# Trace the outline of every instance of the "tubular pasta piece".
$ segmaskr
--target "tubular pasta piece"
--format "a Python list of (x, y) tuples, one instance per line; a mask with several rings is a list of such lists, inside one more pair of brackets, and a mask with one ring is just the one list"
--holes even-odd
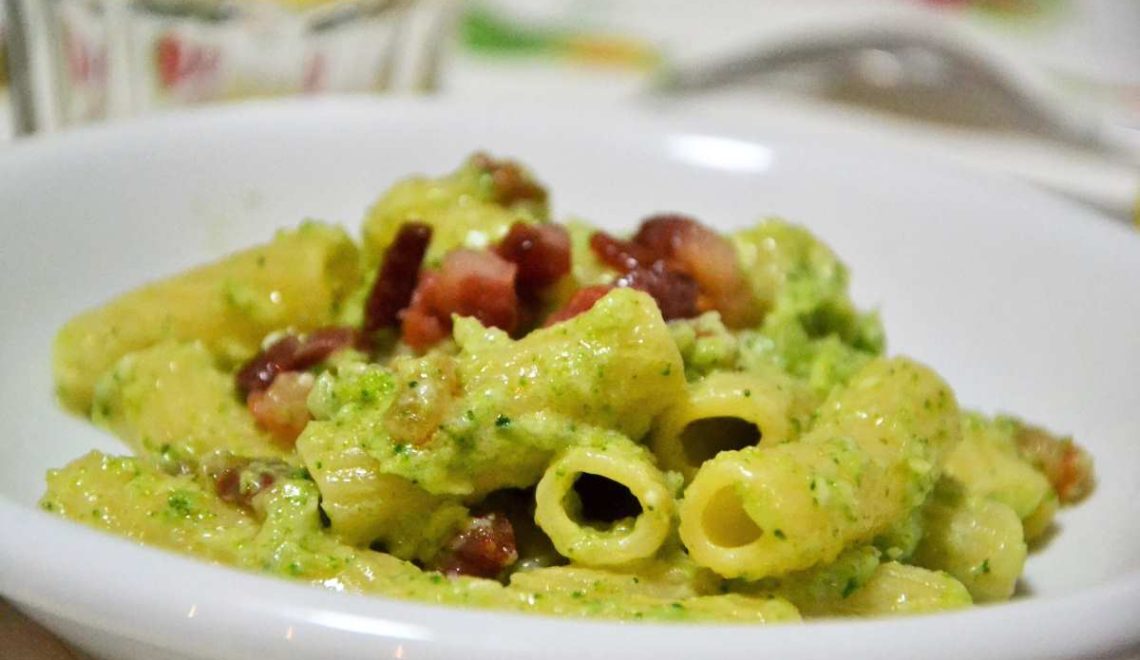
[[(659, 549), (669, 533), (674, 508), (673, 499), (663, 475), (654, 465), (648, 452), (618, 434), (606, 433), (599, 442), (566, 450), (551, 463), (536, 489), (536, 522), (547, 534), (560, 553), (583, 565), (598, 566), (620, 564), (650, 556)], [(592, 525), (575, 490), (575, 484), (584, 475), (596, 475), (626, 488), (637, 501), (641, 512), (612, 522), (608, 529)]]
[(690, 482), (702, 464), (722, 451), (742, 449), (762, 442), (765, 447), (780, 444), (791, 439), (789, 410), (792, 397), (775, 383), (749, 374), (717, 372), (689, 386), (687, 396), (663, 413), (650, 434), (650, 445), (664, 469), (679, 471)]
[(915, 564), (931, 569), (945, 571), (963, 583), (976, 602), (1003, 601), (1011, 597), (1026, 560), (1027, 550), (1022, 525), (1015, 511), (1007, 505), (995, 500), (978, 497), (965, 492), (953, 481), (943, 480), (931, 502), (924, 510), (926, 531), (913, 559)]
[(845, 547), (885, 532), (924, 502), (938, 476), (942, 455), (959, 440), (959, 411), (950, 390), (933, 371), (904, 358), (874, 361), (855, 376), (847, 388), (837, 392), (822, 405), (816, 425), (799, 441), (769, 448), (724, 452), (704, 465), (687, 489), (680, 510), (680, 535), (695, 561), (725, 576), (757, 579), (786, 573), (834, 560)]
[(331, 530), (349, 545), (368, 545), (379, 540), (391, 554), (404, 558), (430, 559), (442, 544), (466, 519), (466, 509), (455, 501), (430, 494), (403, 477), (382, 472), (378, 461), (348, 437), (326, 432), (328, 427), (315, 424), (313, 431), (305, 433), (297, 440), (297, 450), (321, 492), (321, 507), (329, 519)]
[(60, 330), (53, 347), (53, 368), (60, 401), (77, 412), (88, 412), (97, 378), (122, 356), (166, 340), (200, 341), (215, 355), (235, 362), (253, 356), (268, 333), (287, 327), (303, 332), (330, 324), (344, 299), (359, 279), (358, 250), (342, 229), (310, 222), (295, 230), (280, 233), (273, 241), (124, 294), (105, 305), (75, 317)]
[(196, 460), (218, 449), (246, 456), (276, 456), (286, 454), (287, 448), (258, 426), (239, 398), (231, 376), (217, 368), (208, 350), (200, 343), (163, 342), (125, 356), (97, 382), (93, 396), (92, 421), (111, 431), (129, 445), (138, 455), (150, 457), (161, 463), (180, 460)]
[(832, 608), (828, 615), (876, 616), (927, 613), (969, 607), (972, 603), (970, 594), (963, 584), (947, 573), (894, 562), (887, 562), (880, 565), (868, 581), (846, 598), (830, 603)]

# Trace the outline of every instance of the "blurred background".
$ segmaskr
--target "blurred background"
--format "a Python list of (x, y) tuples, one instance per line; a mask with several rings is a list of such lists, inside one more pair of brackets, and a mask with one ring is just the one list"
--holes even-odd
[(455, 97), (495, 103), (523, 99), (554, 103), (637, 105), (645, 111), (763, 123), (777, 117), (817, 132), (870, 133), (891, 146), (957, 162), (995, 175), (1019, 177), (1130, 222), (1140, 222), (1140, 0), (543, 0), (3, 0), (4, 141), (191, 106), (271, 96), (358, 93)]

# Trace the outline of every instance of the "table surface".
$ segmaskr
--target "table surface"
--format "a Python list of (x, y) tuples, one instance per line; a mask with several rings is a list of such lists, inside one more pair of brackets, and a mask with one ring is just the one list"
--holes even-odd
[(33, 622), (4, 600), (0, 598), (0, 656), (7, 658), (18, 658), (22, 660), (93, 660), (89, 656), (73, 649)]

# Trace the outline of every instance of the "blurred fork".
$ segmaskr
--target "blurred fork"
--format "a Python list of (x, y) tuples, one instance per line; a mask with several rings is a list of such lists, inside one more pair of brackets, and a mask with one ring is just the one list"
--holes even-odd
[(655, 93), (672, 95), (701, 92), (741, 82), (771, 79), (789, 71), (801, 74), (798, 83), (824, 87), (824, 94), (925, 119), (980, 128), (1014, 130), (1096, 152), (1132, 166), (1140, 167), (1140, 132), (1114, 127), (1058, 98), (1040, 74), (944, 21), (909, 12), (871, 12), (837, 16), (769, 34), (757, 45), (718, 57), (681, 60), (665, 71), (655, 86)]

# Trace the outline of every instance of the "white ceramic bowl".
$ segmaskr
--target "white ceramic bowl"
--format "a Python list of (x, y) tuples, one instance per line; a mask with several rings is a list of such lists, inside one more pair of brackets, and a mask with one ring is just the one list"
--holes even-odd
[[(1091, 213), (1009, 181), (982, 178), (876, 149), (875, 145), (794, 131), (771, 124), (746, 129), (665, 123), (645, 116), (601, 114), (584, 111), (347, 100), (297, 105), (247, 106), (83, 132), (21, 145), (0, 154), (0, 277), (0, 365), (0, 592), (69, 640), (99, 655), (118, 658), (690, 658), (1041, 658), (1122, 656), (1140, 649), (1140, 530), (1134, 509), (1140, 498), (1140, 236)], [(557, 215), (576, 213), (603, 224), (628, 227), (653, 210), (682, 209), (724, 228), (776, 213), (810, 225), (852, 266), (857, 299), (881, 307), (893, 351), (913, 354), (941, 370), (967, 404), (989, 410), (1010, 410), (1077, 436), (1095, 456), (1100, 486), (1085, 504), (1060, 515), (1060, 533), (1028, 562), (1022, 595), (1009, 604), (914, 618), (765, 627), (627, 625), (459, 610), (335, 593), (215, 567), (113, 538), (36, 510), (45, 472), (93, 448), (120, 450), (118, 442), (54, 406), (49, 369), (49, 341), (68, 316), (131, 286), (270, 236), (271, 230), (313, 216), (357, 224), (366, 206), (392, 181), (410, 172), (443, 172), (476, 147), (521, 157), (552, 187)]]

